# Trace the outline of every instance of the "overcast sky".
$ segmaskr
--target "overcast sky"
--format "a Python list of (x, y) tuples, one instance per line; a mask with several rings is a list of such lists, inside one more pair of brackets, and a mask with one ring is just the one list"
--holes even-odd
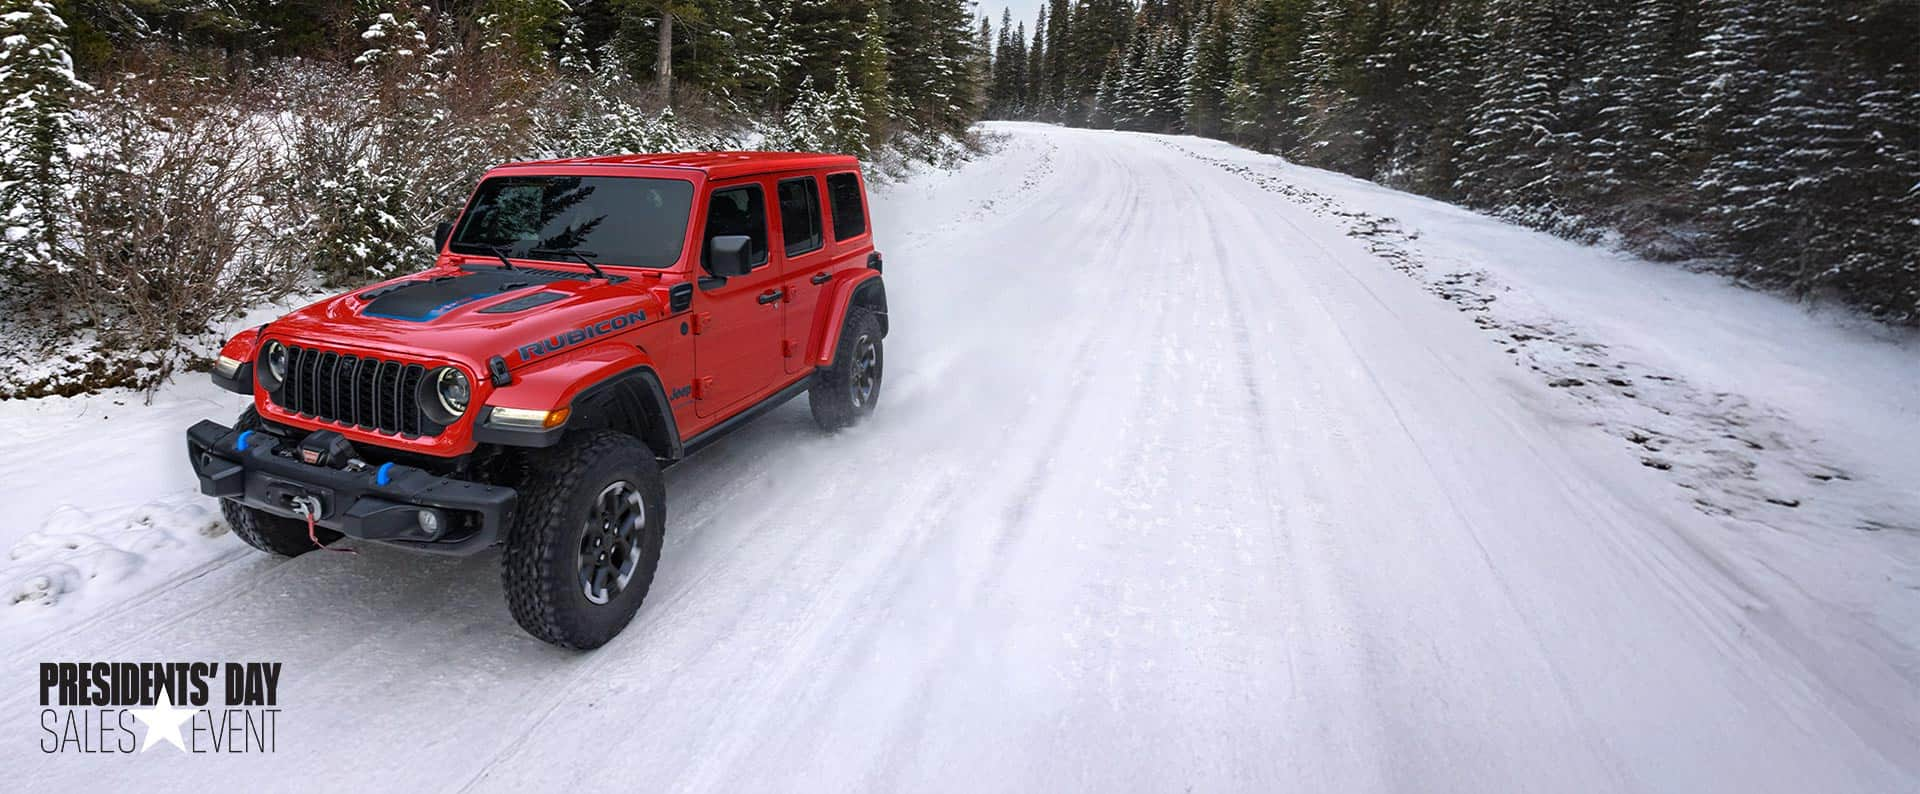
[(989, 14), (997, 38), (1000, 26), (1003, 10), (1011, 10), (1016, 25), (1024, 22), (1030, 35), (1040, 8), (1045, 4), (1047, 0), (983, 0), (977, 4), (978, 13)]

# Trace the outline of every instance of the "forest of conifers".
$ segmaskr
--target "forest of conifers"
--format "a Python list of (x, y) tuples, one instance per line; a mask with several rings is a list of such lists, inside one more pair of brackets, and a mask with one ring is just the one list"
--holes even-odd
[(359, 283), (421, 268), (432, 256), (424, 241), (487, 166), (509, 160), (640, 151), (754, 146), (857, 153), (880, 169), (965, 155), (980, 117), (1215, 137), (1498, 215), (1552, 232), (1726, 273), (1752, 285), (1842, 302), (1896, 325), (1920, 323), (1920, 2), (1898, 0), (1048, 0), (1035, 20), (988, 19), (968, 0), (0, 0), (0, 339), (64, 354), (28, 364), (0, 361), (0, 398), (160, 382), (217, 320), (302, 290)]
[(1899, 0), (1149, 0), (1051, 0), (1031, 24), (1006, 17), (980, 34), (995, 41), (985, 113), (993, 117), (1217, 137), (1583, 239), (1613, 238), (1652, 258), (1693, 260), (1758, 284), (1805, 294), (1832, 295), (1891, 322), (1920, 323), (1920, 3)]

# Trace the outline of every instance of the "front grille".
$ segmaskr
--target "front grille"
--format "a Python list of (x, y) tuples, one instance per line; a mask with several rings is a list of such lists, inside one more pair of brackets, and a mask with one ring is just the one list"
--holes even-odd
[(418, 406), (417, 389), (427, 370), (423, 365), (289, 346), (286, 383), (269, 395), (275, 405), (306, 417), (404, 436), (436, 436), (445, 429), (424, 415)]

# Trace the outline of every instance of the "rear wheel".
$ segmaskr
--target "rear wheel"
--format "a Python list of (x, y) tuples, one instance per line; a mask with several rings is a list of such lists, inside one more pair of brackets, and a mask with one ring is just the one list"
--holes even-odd
[(651, 450), (631, 436), (611, 431), (598, 431), (569, 439), (529, 463), (529, 480), (520, 488), (520, 501), (503, 556), (503, 580), (511, 613), (527, 632), (551, 644), (574, 649), (595, 649), (620, 633), (641, 606), (657, 567), (664, 536), (665, 508), (663, 480)]
[[(221, 499), (221, 509), (224, 517), (236, 536), (249, 545), (261, 551), (285, 557), (295, 557), (318, 548), (314, 542), (315, 537), (323, 544), (329, 544), (342, 538), (339, 533), (323, 528), (316, 528), (313, 539), (308, 536), (308, 529), (304, 520), (281, 516), (245, 506), (232, 499)], [(244, 411), (236, 423), (235, 429), (260, 431), (265, 426), (251, 406)]]
[(816, 373), (809, 391), (809, 403), (816, 421), (824, 430), (833, 431), (854, 425), (872, 413), (879, 397), (884, 369), (884, 354), (880, 325), (877, 317), (863, 308), (855, 307), (850, 309), (843, 323), (832, 366)]

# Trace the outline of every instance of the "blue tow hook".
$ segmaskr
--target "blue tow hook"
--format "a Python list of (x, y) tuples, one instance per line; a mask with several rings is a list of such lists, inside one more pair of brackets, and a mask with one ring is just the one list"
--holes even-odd
[(394, 464), (389, 462), (380, 465), (376, 473), (376, 484), (380, 486), (385, 486), (389, 484), (390, 480), (390, 470)]
[(249, 438), (254, 431), (248, 430), (242, 432), (237, 438), (235, 442), (236, 449), (240, 451), (244, 451), (248, 449)]

